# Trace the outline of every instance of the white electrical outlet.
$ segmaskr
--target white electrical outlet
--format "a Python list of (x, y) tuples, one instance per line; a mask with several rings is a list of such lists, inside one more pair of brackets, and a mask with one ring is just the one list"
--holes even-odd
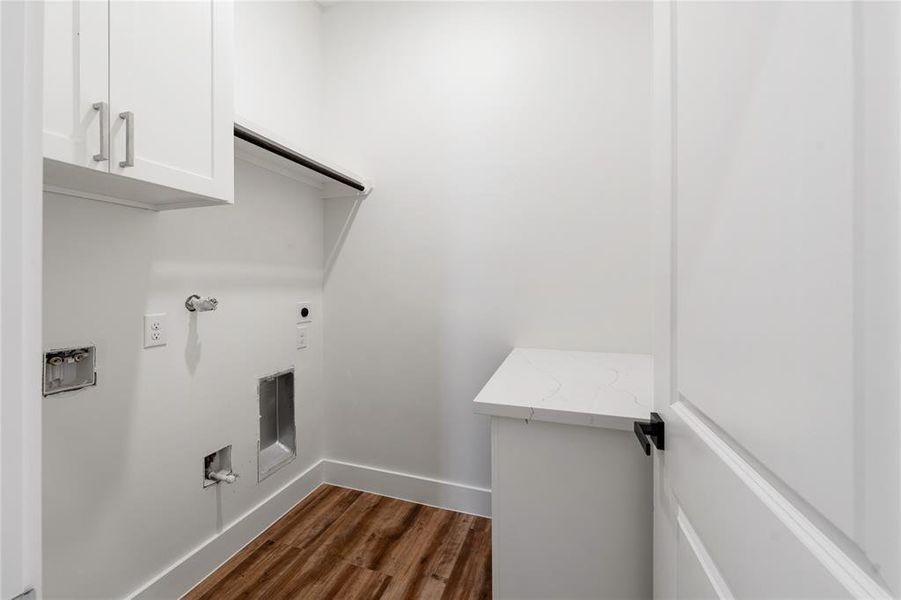
[(308, 328), (305, 326), (297, 326), (296, 331), (296, 345), (297, 349), (304, 349), (308, 347), (308, 343), (307, 338)]
[(167, 345), (166, 313), (157, 313), (155, 314), (148, 314), (144, 316), (144, 348)]
[(307, 323), (312, 321), (312, 303), (308, 302), (298, 302), (296, 305), (296, 323)]

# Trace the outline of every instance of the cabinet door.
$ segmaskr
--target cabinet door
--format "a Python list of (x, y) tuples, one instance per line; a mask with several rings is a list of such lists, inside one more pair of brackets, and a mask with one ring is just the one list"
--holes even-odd
[[(44, 85), (43, 132), (44, 156), (67, 163), (103, 171), (109, 171), (108, 142), (101, 147), (101, 136), (107, 132), (109, 124), (108, 115), (108, 3), (95, 1), (59, 0), (45, 3), (44, 28)], [(93, 105), (103, 103), (103, 110), (95, 109)]]
[[(111, 149), (110, 172), (195, 194), (233, 201), (233, 187), (232, 3), (215, 0), (161, 1), (111, 0), (109, 13), (110, 63)], [(126, 113), (132, 113), (131, 141), (128, 136)], [(129, 161), (129, 144), (133, 150)]]

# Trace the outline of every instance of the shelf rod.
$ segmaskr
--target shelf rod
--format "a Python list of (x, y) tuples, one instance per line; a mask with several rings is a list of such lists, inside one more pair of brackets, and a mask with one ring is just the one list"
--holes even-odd
[(362, 192), (366, 189), (364, 184), (333, 169), (263, 136), (235, 122), (234, 127), (234, 136), (245, 141), (329, 178)]

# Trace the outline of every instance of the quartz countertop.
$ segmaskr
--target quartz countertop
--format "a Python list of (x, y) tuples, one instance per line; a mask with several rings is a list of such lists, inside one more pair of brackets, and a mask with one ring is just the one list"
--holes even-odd
[(624, 430), (631, 430), (635, 419), (648, 419), (652, 406), (653, 384), (653, 360), (650, 355), (606, 353), (520, 348), (514, 348), (474, 400), (475, 412), (495, 416)]

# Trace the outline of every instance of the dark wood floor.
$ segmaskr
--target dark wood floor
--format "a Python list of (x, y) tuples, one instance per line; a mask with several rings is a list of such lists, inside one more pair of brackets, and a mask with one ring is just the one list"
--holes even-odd
[(185, 596), (187, 600), (267, 599), (294, 598), (412, 599), (417, 598), (452, 599), (491, 598), (491, 565), (490, 520), (334, 486), (322, 485), (309, 496)]

